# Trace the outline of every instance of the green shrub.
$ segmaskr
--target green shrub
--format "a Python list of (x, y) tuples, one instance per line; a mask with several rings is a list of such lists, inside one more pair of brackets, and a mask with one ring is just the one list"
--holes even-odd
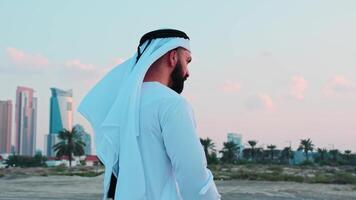
[(305, 178), (301, 176), (297, 175), (283, 175), (284, 181), (288, 181), (297, 182), (302, 183), (300, 182), (305, 182)]
[(237, 160), (236, 164), (239, 165), (244, 165), (252, 163), (251, 162), (247, 160)]
[(314, 166), (314, 163), (313, 162), (309, 160), (307, 160), (303, 161), (301, 164), (300, 162), (300, 166)]
[(314, 177), (309, 180), (312, 183), (322, 183), (331, 184), (329, 183), (338, 184), (356, 184), (356, 177), (349, 173), (343, 172), (339, 172), (332, 175), (320, 174), (318, 174)]
[(48, 177), (47, 176), (49, 175), (46, 173), (41, 173), (40, 176)]
[(254, 172), (252, 172), (241, 169), (242, 170), (238, 170), (238, 171), (231, 174), (231, 178), (234, 179), (251, 180), (257, 180), (258, 177), (256, 173)]
[(64, 172), (66, 173), (62, 173), (61, 175), (68, 176), (74, 176), (89, 177), (95, 177), (100, 175), (104, 172), (95, 173), (97, 172), (89, 172), (81, 173), (77, 172), (73, 173), (69, 172)]
[(332, 183), (333, 181), (333, 177), (329, 175), (321, 174), (317, 174), (315, 177), (311, 178), (310, 182), (313, 183)]
[(282, 168), (284, 167), (273, 165), (275, 166), (271, 166), (267, 168), (267, 169), (277, 173), (282, 173), (284, 169)]
[(356, 177), (349, 173), (341, 172), (340, 173), (336, 173), (334, 176), (334, 178), (333, 183), (342, 184), (356, 184)]
[(67, 170), (67, 166), (65, 164), (61, 164), (53, 168), (55, 170), (53, 171), (59, 172), (63, 172)]
[(278, 173), (262, 173), (258, 174), (258, 180), (274, 181), (283, 181), (283, 176), (282, 176)]

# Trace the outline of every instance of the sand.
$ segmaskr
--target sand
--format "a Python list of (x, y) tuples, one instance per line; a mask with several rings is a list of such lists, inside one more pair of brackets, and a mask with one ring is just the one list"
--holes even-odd
[[(44, 199), (49, 200), (53, 199), (70, 200), (96, 200), (101, 199), (102, 185), (103, 176), (94, 177), (64, 176), (9, 176), (0, 178), (0, 200), (27, 200), (31, 199), (36, 200)], [(356, 185), (313, 184), (285, 182), (251, 181), (244, 181), (234, 180), (232, 181), (215, 181), (222, 196), (222, 200), (310, 200), (356, 200)]]

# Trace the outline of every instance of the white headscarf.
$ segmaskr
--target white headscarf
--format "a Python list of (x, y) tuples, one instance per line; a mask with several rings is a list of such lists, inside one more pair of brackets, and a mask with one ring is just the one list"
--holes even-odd
[(160, 38), (147, 41), (140, 46), (140, 52), (144, 52), (143, 53), (136, 64), (137, 53), (132, 57), (113, 69), (89, 91), (80, 104), (78, 110), (89, 122), (94, 130), (96, 146), (96, 152), (99, 158), (105, 164), (104, 187), (104, 199), (106, 199), (110, 184), (111, 174), (114, 173), (117, 178), (117, 182), (115, 194), (115, 199), (124, 200), (144, 200), (146, 191), (145, 184), (145, 178), (142, 161), (137, 139), (139, 135), (139, 108), (141, 88), (144, 77), (151, 64), (170, 50), (180, 47), (190, 50), (188, 39), (175, 37), (171, 38)]

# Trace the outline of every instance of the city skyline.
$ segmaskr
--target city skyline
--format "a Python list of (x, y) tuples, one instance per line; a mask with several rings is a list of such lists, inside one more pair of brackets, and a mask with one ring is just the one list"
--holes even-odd
[(48, 134), (49, 92), (48, 87), (54, 86), (75, 91), (73, 98), (74, 121), (82, 125), (93, 138), (92, 130), (88, 123), (76, 112), (76, 108), (83, 97), (105, 73), (134, 54), (141, 36), (148, 31), (159, 28), (176, 28), (185, 31), (191, 39), (192, 55), (192, 62), (189, 66), (190, 76), (186, 82), (183, 94), (191, 104), (195, 114), (199, 138), (211, 137), (219, 150), (226, 139), (226, 132), (242, 132), (244, 140), (256, 140), (263, 144), (275, 144), (279, 149), (291, 144), (295, 150), (301, 139), (311, 138), (316, 146), (320, 147), (356, 150), (356, 125), (355, 121), (356, 109), (356, 62), (354, 58), (356, 42), (356, 15), (354, 9), (356, 2), (348, 1), (338, 2), (317, 0), (312, 2), (308, 1), (288, 2), (284, 1), (262, 2), (253, 1), (215, 2), (160, 2), (159, 8), (144, 2), (124, 1), (109, 1), (105, 4), (79, 0), (74, 2), (0, 2), (0, 21), (3, 25), (0, 34), (0, 99), (13, 99), (17, 84), (35, 88), (39, 103), (38, 108), (38, 147), (44, 147), (44, 135)]
[[(40, 145), (36, 145), (36, 142), (32, 142), (29, 138), (36, 138), (37, 132), (33, 131), (29, 135), (22, 124), (28, 124), (26, 123), (20, 122), (25, 120), (30, 121), (33, 119), (19, 116), (14, 119), (19, 118), (18, 126), (15, 122), (16, 134), (12, 130), (13, 123), (12, 106), (12, 100), (0, 100), (0, 132), (1, 130), (0, 139), (0, 153), (5, 153), (10, 154), (12, 145), (15, 147), (15, 152), (24, 155), (34, 155), (34, 153), (28, 153), (30, 152), (40, 150), (47, 156), (51, 157), (55, 157), (55, 153), (51, 147), (60, 141), (57, 137), (60, 130), (64, 128), (68, 130), (75, 128), (81, 135), (83, 141), (86, 145), (84, 148), (85, 155), (91, 155), (92, 151), (91, 138), (90, 134), (86, 132), (82, 125), (78, 124), (73, 125), (73, 112), (72, 108), (73, 106), (72, 101), (73, 92), (71, 89), (66, 91), (61, 89), (52, 87), (51, 89), (49, 121), (49, 134), (45, 135), (44, 143), (44, 148), (41, 148)], [(37, 99), (33, 97), (35, 90), (31, 88), (23, 86), (18, 86), (16, 92), (18, 108), (16, 109), (16, 113), (21, 113), (22, 109), (25, 113), (36, 116), (35, 110), (37, 109), (36, 105)], [(35, 122), (32, 129), (35, 130), (37, 125)], [(13, 142), (12, 137), (13, 133), (15, 136), (15, 141)], [(33, 106), (35, 107), (32, 107), (32, 101), (34, 101)]]

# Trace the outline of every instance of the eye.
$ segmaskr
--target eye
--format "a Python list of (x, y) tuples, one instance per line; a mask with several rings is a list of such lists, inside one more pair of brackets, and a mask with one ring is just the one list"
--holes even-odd
[(187, 60), (187, 63), (190, 63), (192, 59), (190, 56)]

